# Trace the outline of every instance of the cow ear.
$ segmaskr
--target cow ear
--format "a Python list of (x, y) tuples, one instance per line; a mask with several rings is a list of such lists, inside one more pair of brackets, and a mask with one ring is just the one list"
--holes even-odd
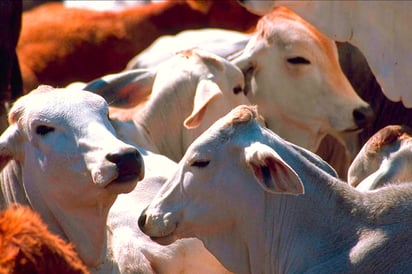
[(247, 164), (252, 170), (260, 186), (266, 191), (270, 193), (279, 193), (299, 195), (304, 193), (304, 187), (297, 173), (270, 147), (261, 143), (254, 143), (245, 149), (245, 159)]
[(18, 130), (17, 125), (11, 125), (4, 131), (0, 137), (0, 170), (2, 170), (7, 163), (12, 159), (16, 158), (17, 151), (16, 150), (16, 145), (19, 134), (18, 135)]
[(142, 69), (136, 69), (114, 74), (107, 75), (88, 83), (83, 89), (100, 95), (111, 105), (109, 106), (128, 108), (133, 107), (145, 101), (151, 93), (156, 74), (156, 70)]
[(186, 118), (183, 125), (187, 128), (194, 128), (198, 127), (202, 120), (204, 114), (206, 110), (208, 104), (217, 96), (222, 93), (218, 85), (213, 81), (209, 79), (202, 79), (198, 84), (196, 90), (194, 100), (193, 108), (192, 112), (189, 117)]

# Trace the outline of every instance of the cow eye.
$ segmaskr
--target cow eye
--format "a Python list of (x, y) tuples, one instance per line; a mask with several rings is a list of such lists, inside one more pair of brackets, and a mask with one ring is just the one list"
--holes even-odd
[(243, 90), (241, 86), (237, 86), (233, 88), (233, 92), (234, 94), (238, 94), (242, 92)]
[(193, 167), (197, 167), (202, 168), (208, 166), (208, 164), (211, 162), (208, 160), (197, 160), (193, 162), (192, 162), (191, 166)]
[(49, 133), (54, 131), (55, 129), (52, 127), (47, 126), (43, 125), (38, 125), (40, 126), (37, 126), (35, 130), (36, 130), (36, 134), (43, 136)]
[(299, 57), (288, 58), (287, 61), (288, 63), (293, 64), (310, 64), (311, 62), (305, 58), (303, 57), (297, 56)]

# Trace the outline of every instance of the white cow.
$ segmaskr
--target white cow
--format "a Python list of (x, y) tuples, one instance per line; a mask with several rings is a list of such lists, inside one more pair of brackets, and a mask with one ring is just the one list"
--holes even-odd
[(215, 121), (236, 106), (250, 103), (243, 93), (244, 79), (242, 72), (235, 66), (225, 59), (205, 50), (197, 49), (191, 49), (180, 52), (170, 59), (158, 66), (154, 73), (137, 71), (136, 82), (130, 79), (134, 71), (128, 71), (115, 75), (98, 79), (88, 85), (83, 89), (101, 94), (102, 89), (106, 95), (108, 90), (114, 91), (111, 95), (120, 103), (112, 105), (118, 107), (125, 104), (127, 108), (135, 96), (140, 96), (139, 83), (143, 78), (146, 84), (153, 80), (152, 91), (148, 100), (136, 114), (132, 108), (134, 125), (130, 123), (126, 126), (119, 126), (118, 131), (122, 136), (129, 136), (131, 142), (155, 152), (159, 152), (171, 159), (178, 162), (192, 141), (211, 125)]
[(412, 80), (409, 73), (412, 61), (412, 54), (408, 47), (412, 41), (412, 33), (409, 28), (412, 18), (412, 2), (399, 0), (393, 1), (306, 1), (270, 0), (266, 1), (252, 0), (237, 0), (251, 11), (261, 15), (271, 11), (275, 6), (284, 6), (293, 10), (310, 22), (320, 30), (331, 38), (338, 41), (346, 41), (358, 47), (365, 56), (372, 70), (383, 89), (384, 94), (392, 101), (402, 101), (407, 108), (412, 108), (412, 94), (411, 90)]
[(313, 151), (317, 150), (322, 139), (328, 134), (332, 135), (345, 144), (344, 138), (350, 133), (357, 132), (370, 123), (373, 117), (373, 112), (369, 105), (358, 96), (343, 73), (339, 64), (337, 49), (335, 43), (293, 12), (285, 8), (277, 8), (259, 20), (255, 33), (240, 56), (231, 61), (245, 73), (247, 95), (251, 103), (258, 105), (261, 113), (264, 117), (268, 127), (287, 140)]
[(147, 152), (142, 152), (145, 163), (145, 178), (139, 182), (135, 189), (130, 193), (119, 195), (116, 201), (110, 209), (108, 223), (113, 232), (112, 244), (113, 248), (113, 255), (119, 263), (121, 273), (144, 273), (173, 274), (186, 273), (209, 274), (226, 274), (230, 273), (227, 269), (223, 267), (219, 261), (207, 250), (199, 239), (193, 238), (181, 239), (172, 244), (167, 246), (163, 246), (153, 241), (137, 227), (138, 220), (142, 211), (151, 201), (167, 179), (176, 171), (177, 164), (163, 156)]
[(62, 89), (54, 89), (48, 86), (40, 86), (38, 89), (19, 99), (13, 106), (9, 115), (10, 126), (0, 135), (0, 149), (1, 187), (0, 206), (4, 207), (15, 202), (28, 205), (38, 211), (50, 230), (75, 245), (75, 249), (88, 268), (93, 272), (110, 273), (119, 269), (111, 256), (110, 245), (111, 234), (106, 227), (107, 215), (118, 194), (130, 192), (144, 176), (143, 161), (142, 157), (136, 148), (119, 140), (108, 118), (108, 105), (102, 97), (85, 91), (69, 91)]
[[(14, 202), (26, 204), (38, 211), (51, 230), (65, 239), (73, 243), (81, 258), (92, 272), (103, 273), (119, 272), (126, 273), (227, 273), (226, 269), (207, 251), (198, 239), (186, 239), (168, 247), (164, 247), (154, 242), (140, 231), (136, 226), (140, 212), (146, 206), (165, 180), (176, 169), (176, 164), (165, 157), (124, 143), (117, 138), (114, 129), (107, 118), (108, 114), (108, 105), (101, 97), (89, 92), (70, 89), (55, 89), (43, 86), (15, 102), (10, 114), (10, 127), (0, 136), (0, 167), (5, 166), (1, 174), (1, 187), (0, 206), (4, 207)], [(137, 180), (141, 180), (136, 188)]]
[(252, 107), (240, 106), (217, 122), (203, 134), (189, 147), (174, 176), (168, 180), (139, 219), (140, 228), (153, 239), (167, 245), (178, 239), (195, 236), (202, 240), (207, 248), (230, 270), (236, 273), (404, 273), (412, 267), (411, 251), (412, 191), (408, 184), (396, 185), (373, 192), (362, 193), (330, 175), (319, 167), (322, 161), (314, 156), (310, 159), (301, 155), (295, 146), (260, 125), (256, 119), (257, 113)]
[(351, 164), (348, 171), (348, 183), (352, 186), (363, 191), (376, 189), (390, 183), (399, 183), (412, 181), (412, 171), (411, 167), (412, 157), (412, 130), (409, 126), (393, 125), (389, 125), (375, 133), (364, 145)]

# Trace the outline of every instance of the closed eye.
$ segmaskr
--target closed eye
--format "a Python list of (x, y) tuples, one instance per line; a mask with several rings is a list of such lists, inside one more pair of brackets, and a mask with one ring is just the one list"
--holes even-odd
[(38, 126), (37, 126), (35, 130), (36, 130), (36, 134), (43, 136), (44, 136), (49, 133), (54, 131), (55, 129), (55, 128), (48, 126), (44, 125), (40, 125)]
[(191, 166), (193, 167), (197, 167), (202, 168), (208, 166), (210, 162), (209, 160), (197, 160), (193, 162), (192, 162)]
[(288, 63), (293, 64), (310, 64), (311, 62), (305, 58), (303, 57), (297, 56), (299, 57), (288, 58), (287, 61)]

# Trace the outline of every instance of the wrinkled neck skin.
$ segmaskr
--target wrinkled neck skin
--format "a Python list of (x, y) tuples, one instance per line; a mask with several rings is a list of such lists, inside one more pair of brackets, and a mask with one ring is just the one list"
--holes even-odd
[[(100, 269), (110, 270), (103, 273), (110, 273), (118, 267), (113, 264), (110, 258), (111, 251), (107, 249), (109, 239), (107, 236), (108, 233), (106, 223), (109, 210), (115, 199), (114, 196), (112, 201), (105, 204), (93, 204), (88, 208), (81, 207), (77, 208), (61, 208), (56, 204), (48, 199), (36, 188), (31, 188), (26, 192), (27, 183), (21, 182), (17, 179), (22, 168), (15, 161), (11, 161), (3, 170), (1, 174), (3, 195), (6, 197), (5, 206), (15, 202), (28, 205), (41, 214), (42, 219), (48, 226), (51, 231), (61, 237), (65, 240), (74, 244), (76, 250), (82, 260), (92, 272), (95, 267), (97, 271), (102, 273)], [(10, 181), (11, 177), (16, 180)]]
[(193, 104), (194, 93), (189, 91), (195, 90), (195, 86), (192, 87), (185, 85), (178, 88), (174, 88), (174, 92), (166, 92), (152, 96), (153, 100), (149, 101), (136, 122), (146, 128), (150, 135), (151, 140), (157, 148), (159, 152), (174, 161), (179, 161), (183, 156), (186, 149), (184, 143), (184, 131), (188, 130), (183, 127), (184, 120), (191, 114), (191, 107)]
[(63, 236), (70, 242), (74, 243), (76, 250), (88, 268), (94, 268), (101, 269), (113, 264), (108, 257), (110, 257), (111, 252), (108, 248), (108, 232), (106, 223), (110, 206), (102, 204), (96, 204), (92, 207), (88, 208), (81, 208), (70, 211), (66, 209), (61, 209), (56, 206), (50, 205), (50, 212), (51, 216), (46, 216), (50, 219), (54, 218), (51, 228), (53, 232), (56, 228), (58, 230), (58, 234)]
[[(344, 273), (350, 270), (349, 251), (357, 241), (357, 231), (353, 223), (346, 214), (338, 215), (335, 202), (340, 199), (333, 194), (322, 191), (320, 186), (308, 186), (304, 185), (307, 195), (296, 196), (281, 194), (262, 193), (261, 198), (262, 203), (253, 207), (266, 210), (262, 213), (242, 211), (242, 216), (237, 216), (240, 221), (231, 229), (226, 230), (227, 234), (220, 234), (215, 237), (200, 237), (206, 246), (226, 268), (235, 273), (269, 274), (278, 273), (320, 273), (318, 267), (325, 273), (339, 272)], [(310, 177), (313, 181), (316, 175)]]
[(22, 183), (17, 183), (21, 177), (21, 168), (19, 164), (15, 161), (11, 160), (3, 169), (0, 174), (1, 186), (0, 209), (4, 209), (9, 205), (13, 203), (17, 203), (30, 206), (30, 202), (28, 200)]

